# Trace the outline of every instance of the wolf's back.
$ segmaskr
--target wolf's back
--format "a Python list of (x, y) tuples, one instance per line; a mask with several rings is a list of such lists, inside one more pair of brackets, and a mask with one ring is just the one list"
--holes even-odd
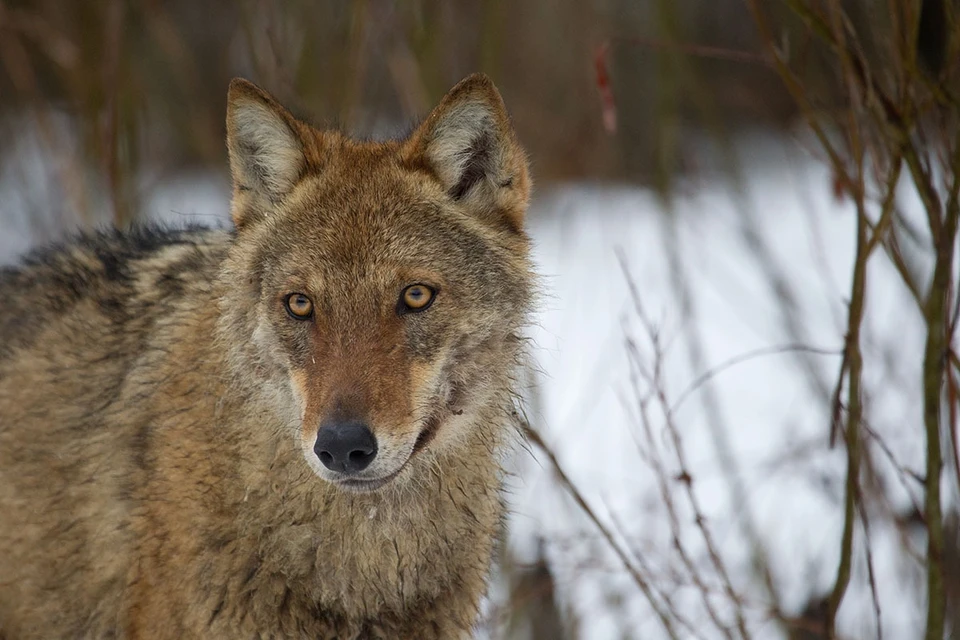
[[(66, 637), (83, 628), (90, 637), (109, 633), (118, 623), (99, 612), (113, 611), (126, 583), (132, 538), (129, 526), (134, 497), (141, 479), (150, 425), (149, 417), (132, 398), (142, 397), (147, 405), (150, 389), (130, 390), (131, 381), (149, 354), (163, 350), (172, 323), (194, 305), (197, 293), (209, 288), (216, 277), (228, 237), (224, 232), (146, 228), (122, 234), (114, 231), (93, 234), (28, 255), (19, 265), (0, 270), (0, 574), (0, 637), (35, 637), (58, 627)], [(83, 573), (84, 581), (70, 578)]]

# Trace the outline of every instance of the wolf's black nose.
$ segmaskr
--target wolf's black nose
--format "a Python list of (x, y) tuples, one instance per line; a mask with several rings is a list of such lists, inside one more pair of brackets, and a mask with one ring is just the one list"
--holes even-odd
[(320, 427), (314, 448), (316, 454), (324, 466), (331, 470), (346, 474), (355, 474), (369, 466), (376, 456), (378, 449), (377, 440), (365, 423), (358, 421), (326, 423)]

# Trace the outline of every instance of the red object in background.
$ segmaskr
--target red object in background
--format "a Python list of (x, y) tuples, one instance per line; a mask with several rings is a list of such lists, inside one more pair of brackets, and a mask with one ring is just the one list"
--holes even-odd
[(845, 179), (840, 173), (834, 173), (832, 180), (832, 194), (837, 202), (842, 202), (849, 194), (849, 190)]
[(617, 123), (617, 112), (609, 77), (608, 62), (609, 40), (597, 47), (594, 57), (594, 62), (597, 88), (600, 95), (604, 129), (611, 134), (616, 133)]

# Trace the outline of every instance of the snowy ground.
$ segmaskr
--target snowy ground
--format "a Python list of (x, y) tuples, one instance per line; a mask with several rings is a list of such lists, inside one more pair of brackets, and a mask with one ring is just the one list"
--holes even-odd
[[(685, 182), (669, 205), (643, 189), (575, 186), (539, 194), (529, 218), (543, 281), (543, 311), (532, 331), (541, 373), (531, 418), (568, 473), (654, 585), (658, 602), (668, 596), (685, 621), (676, 627), (679, 637), (722, 637), (673, 547), (671, 522), (649, 461), (660, 458), (669, 477), (680, 472), (663, 415), (652, 403), (646, 435), (633, 389), (650, 390), (643, 374), (656, 364), (648, 328), (639, 318), (620, 259), (627, 265), (645, 313), (663, 341), (662, 386), (670, 404), (678, 401), (697, 376), (731, 358), (756, 350), (800, 344), (833, 353), (791, 353), (762, 355), (727, 368), (690, 393), (672, 414), (694, 491), (734, 588), (742, 594), (754, 638), (778, 638), (781, 633), (767, 615), (770, 601), (750, 558), (762, 548), (781, 607), (795, 614), (832, 584), (839, 551), (845, 459), (842, 447), (828, 448), (829, 395), (839, 368), (853, 251), (852, 209), (831, 194), (829, 175), (798, 147), (783, 141), (760, 140), (744, 145), (742, 191), (721, 175)], [(514, 488), (510, 546), (521, 558), (532, 559), (537, 539), (543, 539), (561, 599), (578, 615), (584, 638), (666, 638), (644, 595), (558, 484), (547, 463), (524, 456)], [(919, 379), (923, 337), (916, 307), (882, 256), (871, 262), (865, 334), (867, 418), (906, 469), (923, 470)], [(884, 513), (871, 514), (870, 534), (885, 638), (920, 637), (923, 589), (917, 564), (905, 559), (904, 541)], [(43, 171), (10, 164), (0, 170), (0, 256), (8, 258), (40, 237), (26, 224), (30, 212), (56, 207), (58, 195), (45, 189)], [(227, 184), (220, 178), (194, 177), (156, 182), (145, 205), (151, 214), (171, 221), (218, 223), (227, 213)], [(672, 479), (668, 490), (676, 497), (680, 539), (713, 594), (707, 602), (726, 625), (733, 617), (679, 481)], [(841, 629), (852, 638), (877, 637), (860, 528), (854, 577), (841, 614)], [(902, 483), (887, 464), (885, 491), (899, 511), (921, 496), (917, 485)], [(921, 532), (907, 541), (919, 550), (925, 545)], [(915, 212), (917, 205), (906, 193), (901, 206)], [(637, 345), (632, 369), (627, 340)], [(27, 203), (19, 194), (43, 194)]]
[[(632, 383), (627, 338), (639, 345), (634, 371), (655, 365), (649, 329), (639, 320), (618, 253), (626, 263), (644, 312), (664, 344), (662, 385), (672, 405), (703, 372), (742, 354), (799, 343), (835, 354), (790, 353), (759, 356), (724, 370), (684, 400), (673, 415), (696, 494), (735, 588), (743, 594), (757, 638), (779, 637), (765, 610), (770, 601), (750, 563), (755, 539), (762, 545), (782, 608), (798, 615), (811, 597), (829, 591), (839, 558), (845, 459), (842, 447), (828, 449), (829, 395), (839, 369), (855, 239), (852, 208), (834, 199), (826, 171), (795, 147), (761, 146), (759, 157), (746, 158), (746, 189), (738, 193), (725, 179), (685, 185), (681, 196), (667, 206), (646, 190), (567, 188), (540, 200), (531, 225), (549, 294), (536, 336), (543, 375), (537, 420), (566, 470), (609, 524), (688, 620), (675, 629), (681, 637), (721, 637), (673, 548), (670, 521), (645, 452), (658, 451), (671, 478), (680, 472), (662, 413), (648, 417), (653, 439), (645, 438), (634, 389), (649, 392), (649, 382)], [(643, 595), (610, 552), (598, 553), (597, 532), (562, 495), (547, 464), (526, 464), (512, 524), (512, 543), (529, 558), (535, 536), (557, 541), (546, 548), (562, 594), (569, 599), (589, 638), (653, 638), (666, 636)], [(907, 469), (923, 470), (919, 381), (923, 336), (916, 307), (882, 256), (871, 262), (865, 332), (867, 418)], [(904, 560), (903, 543), (896, 529), (877, 520), (870, 531), (885, 638), (920, 637), (922, 588), (916, 566)], [(677, 503), (680, 536), (696, 569), (716, 592), (711, 602), (722, 622), (731, 621), (730, 612), (679, 481), (669, 483)], [(878, 636), (862, 550), (839, 624), (851, 638)], [(911, 500), (892, 472), (886, 491), (899, 511)], [(720, 461), (726, 449), (742, 489), (737, 493)], [(699, 364), (691, 365), (691, 344), (702, 348)], [(755, 238), (768, 252), (760, 258), (752, 249)], [(908, 195), (902, 206), (917, 210)], [(908, 487), (919, 501), (918, 485)], [(920, 535), (911, 543), (923, 549)]]

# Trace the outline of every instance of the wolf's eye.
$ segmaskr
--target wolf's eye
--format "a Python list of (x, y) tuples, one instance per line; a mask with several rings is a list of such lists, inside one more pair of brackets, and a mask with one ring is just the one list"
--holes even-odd
[(306, 320), (311, 318), (313, 314), (313, 303), (306, 295), (299, 293), (292, 293), (287, 296), (284, 302), (288, 314), (295, 319), (300, 320)]
[(415, 284), (405, 288), (401, 295), (398, 306), (398, 313), (402, 315), (406, 313), (419, 312), (426, 310), (434, 300), (436, 292), (429, 286), (421, 284)]

